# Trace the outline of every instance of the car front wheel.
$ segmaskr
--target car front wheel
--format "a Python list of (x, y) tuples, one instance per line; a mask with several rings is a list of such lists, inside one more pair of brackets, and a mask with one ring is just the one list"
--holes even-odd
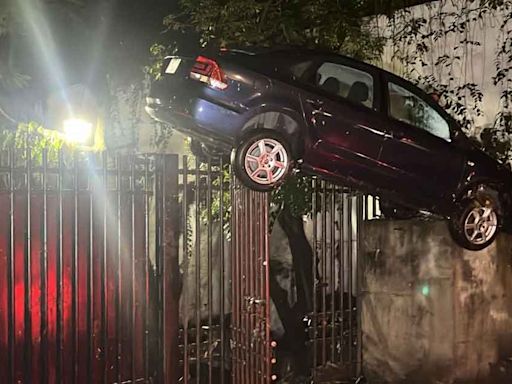
[(497, 201), (489, 195), (478, 198), (467, 198), (461, 202), (459, 212), (453, 215), (449, 224), (451, 233), (454, 240), (461, 246), (467, 249), (477, 251), (485, 248), (491, 244), (497, 236), (501, 224)]
[(236, 175), (244, 185), (251, 189), (259, 191), (269, 191), (282, 184), (292, 169), (291, 165), (292, 161), (290, 147), (286, 139), (276, 132), (266, 131), (257, 133), (248, 137), (235, 149), (233, 161), (233, 165)]

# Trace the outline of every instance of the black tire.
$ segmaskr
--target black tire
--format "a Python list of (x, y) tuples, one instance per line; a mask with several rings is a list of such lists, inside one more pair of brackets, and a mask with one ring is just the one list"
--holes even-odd
[[(293, 159), (290, 145), (284, 136), (275, 131), (269, 130), (259, 130), (247, 136), (246, 136), (238, 146), (234, 149), (232, 157), (232, 165), (236, 175), (241, 182), (247, 187), (253, 190), (265, 192), (270, 191), (282, 184), (290, 173), (292, 169), (292, 163)], [(286, 159), (279, 153), (282, 156), (270, 161), (272, 163), (268, 165), (270, 170), (279, 169), (276, 180), (269, 180), (268, 173), (265, 167), (257, 176), (263, 172), (267, 175), (266, 182), (257, 182), (258, 177), (252, 177), (246, 167), (246, 158), (249, 150), (256, 149), (252, 146), (265, 139), (269, 139), (269, 145), (275, 142), (279, 143), (283, 148)], [(283, 167), (269, 167), (277, 162), (283, 165)], [(256, 163), (259, 170), (260, 168), (260, 163)]]
[(380, 210), (386, 219), (403, 220), (411, 219), (418, 216), (418, 212), (410, 208), (399, 205), (395, 203), (390, 202), (380, 198), (379, 203)]
[[(454, 241), (460, 246), (466, 249), (474, 251), (482, 250), (490, 245), (495, 239), (501, 228), (502, 220), (499, 211), (499, 203), (492, 194), (481, 193), (476, 197), (467, 197), (458, 204), (459, 207), (450, 219), (448, 224), (450, 233)], [(491, 211), (485, 220), (485, 224), (473, 221), (475, 211), (482, 211), (489, 208)], [(474, 233), (471, 228), (473, 224), (477, 233), (474, 239), (472, 240)], [(491, 230), (494, 225), (495, 229)], [(481, 233), (483, 230), (486, 234)]]

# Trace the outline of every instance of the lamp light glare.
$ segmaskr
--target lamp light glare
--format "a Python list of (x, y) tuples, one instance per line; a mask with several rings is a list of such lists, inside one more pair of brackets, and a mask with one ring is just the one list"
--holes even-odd
[(92, 123), (81, 119), (75, 118), (64, 120), (63, 125), (63, 129), (66, 140), (73, 143), (84, 144), (90, 139), (93, 130)]

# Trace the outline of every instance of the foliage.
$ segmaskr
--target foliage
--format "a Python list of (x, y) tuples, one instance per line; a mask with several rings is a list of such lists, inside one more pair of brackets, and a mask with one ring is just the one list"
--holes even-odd
[(258, 45), (262, 46), (281, 45), (296, 45), (326, 49), (337, 52), (343, 52), (355, 57), (374, 59), (380, 55), (383, 41), (370, 29), (369, 25), (363, 17), (362, 1), (346, 1), (342, 4), (335, 0), (323, 0), (319, 1), (297, 0), (288, 1), (280, 0), (181, 0), (182, 13), (172, 14), (165, 18), (164, 23), (169, 29), (180, 31), (194, 31), (198, 33), (201, 45), (213, 44), (219, 46), (239, 46)]
[(11, 148), (21, 149), (26, 157), (26, 150), (30, 150), (31, 158), (41, 162), (43, 153), (46, 149), (49, 161), (57, 161), (59, 150), (63, 147), (64, 143), (58, 132), (44, 129), (42, 126), (35, 122), (28, 123), (19, 123), (16, 130), (0, 130), (0, 148), (4, 150)]
[(299, 217), (308, 214), (312, 208), (312, 203), (313, 187), (311, 178), (300, 174), (294, 174), (289, 177), (287, 182), (284, 184), (277, 190), (273, 192), (272, 201), (278, 206), (282, 206), (286, 205), (294, 216)]
[(504, 2), (497, 6), (503, 17), (500, 27), (501, 35), (499, 39), (496, 57), (496, 74), (493, 78), (494, 85), (501, 88), (500, 100), (501, 104), (501, 110), (496, 118), (493, 128), (481, 138), (487, 150), (492, 153), (500, 160), (512, 164), (512, 2)]
[(500, 112), (497, 117), (493, 126), (485, 130), (480, 134), (480, 138), (486, 151), (496, 158), (504, 163), (512, 163), (512, 114), (503, 112)]
[[(388, 20), (387, 28), (390, 32), (388, 36), (392, 52), (391, 56), (395, 63), (400, 63), (403, 75), (428, 91), (434, 91), (442, 95), (441, 102), (444, 106), (460, 123), (466, 133), (482, 141), (485, 149), (499, 159), (506, 161), (512, 159), (512, 154), (510, 120), (508, 116), (512, 106), (512, 52), (512, 6), (511, 2), (482, 0), (456, 1), (442, 0), (425, 6), (426, 11), (420, 12), (415, 9), (406, 9), (398, 11)], [(501, 109), (492, 128), (481, 133), (476, 128), (476, 120), (483, 116), (483, 94), (473, 75), (473, 58), (478, 51), (482, 52), (482, 39), (486, 34), (475, 33), (475, 28), (485, 27), (486, 21), (502, 20), (499, 26), (501, 34), (496, 51), (496, 73), (493, 77), (494, 85), (501, 87)]]

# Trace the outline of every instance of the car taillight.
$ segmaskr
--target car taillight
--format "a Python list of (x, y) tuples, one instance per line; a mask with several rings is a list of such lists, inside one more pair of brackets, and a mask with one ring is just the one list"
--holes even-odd
[(198, 56), (195, 63), (192, 68), (190, 74), (190, 78), (206, 83), (212, 87), (221, 90), (226, 89), (228, 85), (225, 76), (223, 72), (217, 63), (213, 60), (202, 56)]

